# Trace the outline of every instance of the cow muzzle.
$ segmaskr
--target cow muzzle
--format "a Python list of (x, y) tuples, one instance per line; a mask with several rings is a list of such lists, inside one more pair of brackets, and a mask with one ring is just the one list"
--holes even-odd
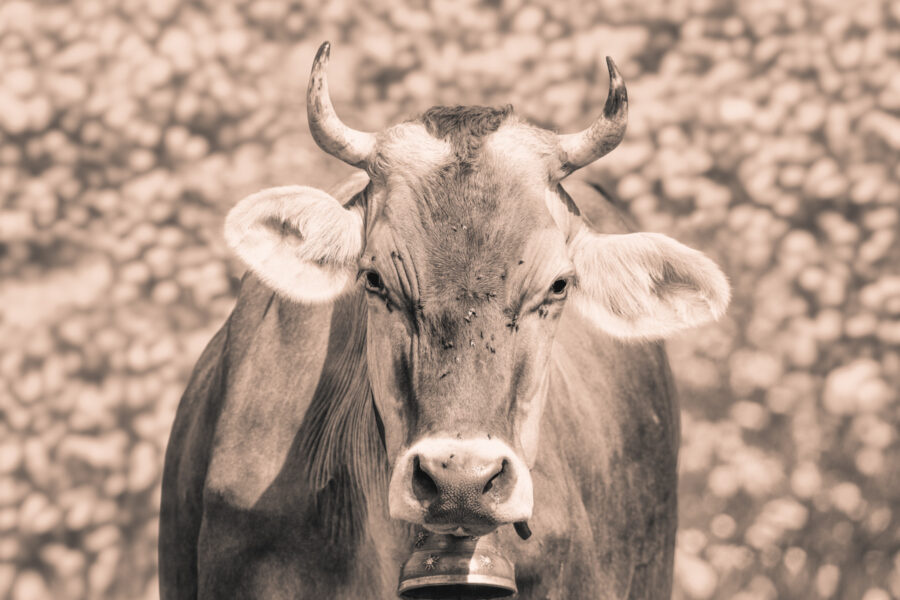
[(503, 524), (521, 522), (530, 519), (533, 506), (532, 482), (527, 466), (507, 444), (496, 439), (476, 438), (465, 439), (445, 438), (426, 438), (417, 442), (399, 457), (395, 465), (389, 488), (390, 517), (421, 525), (432, 532), (462, 536), (479, 536), (487, 534)]

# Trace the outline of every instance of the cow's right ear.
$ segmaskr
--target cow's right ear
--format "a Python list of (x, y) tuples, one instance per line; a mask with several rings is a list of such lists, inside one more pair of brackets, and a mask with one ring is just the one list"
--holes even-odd
[(256, 275), (282, 295), (302, 303), (328, 302), (340, 295), (354, 280), (363, 243), (363, 218), (359, 207), (344, 208), (335, 198), (320, 190), (304, 186), (286, 186), (263, 190), (240, 201), (229, 213), (225, 222), (225, 238), (228, 244)]

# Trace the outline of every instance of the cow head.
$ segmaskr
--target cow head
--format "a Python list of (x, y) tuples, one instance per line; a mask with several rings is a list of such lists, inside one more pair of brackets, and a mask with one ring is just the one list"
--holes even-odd
[(392, 467), (389, 491), (390, 515), (442, 533), (481, 535), (502, 524), (526, 521), (532, 513), (531, 467), (537, 454), (540, 422), (547, 394), (551, 348), (562, 311), (577, 309), (595, 327), (619, 338), (655, 339), (721, 316), (729, 300), (728, 284), (719, 269), (704, 255), (660, 234), (603, 235), (591, 230), (559, 183), (562, 178), (613, 149), (624, 135), (627, 111), (626, 87), (609, 59), (610, 91), (603, 115), (587, 131), (561, 136), (520, 121), (509, 108), (433, 108), (417, 119), (374, 134), (355, 131), (338, 120), (329, 98), (324, 69), (330, 51), (326, 42), (316, 56), (308, 92), (309, 127), (317, 143), (328, 153), (367, 171), (370, 181), (365, 191), (344, 207), (323, 191), (297, 186), (270, 189), (250, 196), (235, 207), (226, 221), (227, 241), (258, 275), (283, 295), (300, 303), (326, 302), (351, 289), (364, 287), (368, 302), (368, 372)]

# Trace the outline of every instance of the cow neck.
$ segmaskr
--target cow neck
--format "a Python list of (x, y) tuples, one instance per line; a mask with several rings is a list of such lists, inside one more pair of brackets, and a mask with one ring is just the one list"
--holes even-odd
[(357, 538), (362, 534), (368, 515), (384, 511), (383, 500), (387, 492), (387, 461), (368, 378), (366, 359), (366, 306), (364, 294), (360, 289), (344, 296), (335, 302), (331, 318), (327, 355), (316, 389), (301, 426), (302, 455), (307, 457), (306, 472), (310, 489), (314, 494), (321, 521), (331, 539)]

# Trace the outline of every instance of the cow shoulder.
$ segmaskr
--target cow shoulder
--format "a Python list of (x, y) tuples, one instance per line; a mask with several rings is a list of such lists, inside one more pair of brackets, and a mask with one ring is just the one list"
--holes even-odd
[(662, 342), (626, 342), (583, 326), (577, 314), (565, 313), (560, 323), (559, 344), (555, 345), (553, 389), (558, 396), (550, 404), (550, 424), (556, 432), (562, 462), (570, 470), (591, 529), (593, 544), (599, 549), (594, 566), (607, 574), (609, 586), (622, 598), (667, 598), (667, 575), (672, 555), (676, 520), (676, 501), (679, 422), (676, 393)]
[(197, 590), (197, 571), (196, 548), (202, 517), (202, 490), (208, 464), (210, 446), (222, 391), (222, 375), (227, 333), (227, 323), (218, 332), (209, 343), (199, 359), (178, 407), (166, 451), (162, 486), (158, 545), (159, 549), (160, 593), (162, 599), (195, 598)]
[(204, 492), (204, 502), (224, 500), (246, 509), (253, 506), (279, 473), (318, 381), (328, 342), (332, 308), (331, 304), (303, 305), (282, 298), (252, 272), (245, 277), (237, 304), (231, 317), (220, 413), (216, 422)]

